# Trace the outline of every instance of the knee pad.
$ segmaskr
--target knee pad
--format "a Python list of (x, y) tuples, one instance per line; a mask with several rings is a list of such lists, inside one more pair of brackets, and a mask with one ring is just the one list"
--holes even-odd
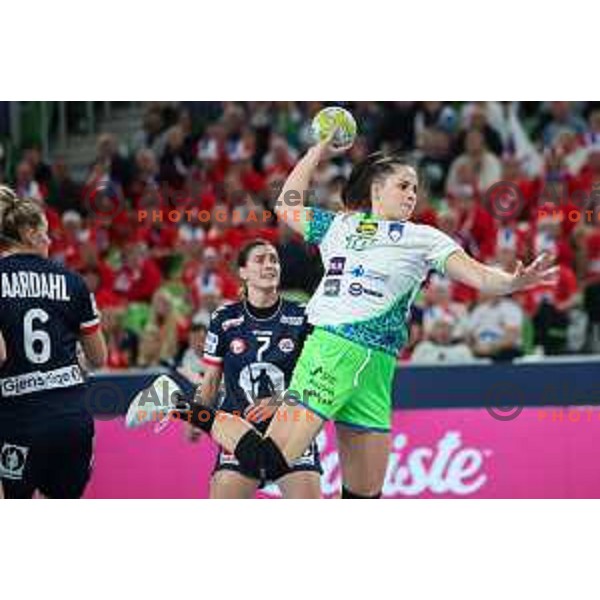
[(256, 479), (275, 481), (290, 471), (289, 466), (279, 448), (271, 438), (263, 438), (259, 433), (254, 430), (250, 430), (240, 439), (234, 451), (234, 454), (238, 461), (241, 469), (243, 473)]
[(357, 494), (351, 491), (345, 487), (342, 487), (342, 499), (379, 499), (381, 496), (381, 491), (374, 495), (369, 495), (371, 496)]

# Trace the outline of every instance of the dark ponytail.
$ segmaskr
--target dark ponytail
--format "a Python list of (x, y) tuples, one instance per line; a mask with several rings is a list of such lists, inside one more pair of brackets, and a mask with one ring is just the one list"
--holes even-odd
[(413, 162), (405, 157), (398, 154), (386, 154), (382, 152), (375, 152), (366, 157), (363, 161), (355, 165), (342, 191), (342, 200), (347, 209), (370, 212), (372, 208), (371, 188), (374, 181), (384, 178), (393, 173), (394, 169), (401, 166), (416, 168)]

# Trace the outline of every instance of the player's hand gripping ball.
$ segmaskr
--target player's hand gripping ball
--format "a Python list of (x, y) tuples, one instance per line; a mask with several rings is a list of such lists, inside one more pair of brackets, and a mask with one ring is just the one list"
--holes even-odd
[(355, 120), (351, 113), (343, 108), (334, 106), (325, 108), (318, 112), (313, 119), (311, 125), (311, 136), (316, 143), (327, 140), (335, 130), (331, 144), (333, 150), (341, 150), (350, 148), (354, 142), (357, 132), (357, 125)]

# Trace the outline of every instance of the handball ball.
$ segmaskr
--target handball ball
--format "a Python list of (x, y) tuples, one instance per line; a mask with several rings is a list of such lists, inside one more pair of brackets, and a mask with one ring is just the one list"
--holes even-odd
[(336, 130), (331, 145), (335, 149), (351, 147), (356, 137), (357, 129), (356, 121), (350, 112), (340, 107), (327, 107), (318, 112), (313, 119), (311, 125), (311, 136), (315, 142), (323, 141), (330, 135), (333, 130)]

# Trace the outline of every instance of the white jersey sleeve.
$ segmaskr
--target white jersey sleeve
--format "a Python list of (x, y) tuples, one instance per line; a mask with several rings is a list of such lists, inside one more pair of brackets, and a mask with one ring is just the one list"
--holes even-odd
[(422, 226), (421, 230), (423, 235), (427, 238), (427, 251), (425, 256), (425, 260), (430, 269), (445, 275), (445, 267), (448, 257), (455, 252), (461, 250), (459, 244), (447, 235), (439, 230), (429, 226)]

